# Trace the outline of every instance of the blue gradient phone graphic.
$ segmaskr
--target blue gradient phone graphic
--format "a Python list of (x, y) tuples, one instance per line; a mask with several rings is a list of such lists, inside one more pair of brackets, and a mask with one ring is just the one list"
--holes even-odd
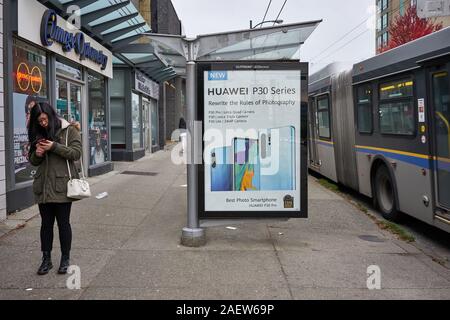
[(295, 137), (295, 128), (292, 126), (285, 126), (287, 127), (274, 128), (263, 130), (259, 132), (261, 167), (260, 184), (261, 190), (269, 191), (296, 190), (296, 172)]
[(232, 147), (219, 147), (221, 148), (216, 148), (211, 151), (211, 191), (217, 192), (220, 191), (233, 191), (233, 162)]
[(234, 149), (234, 175), (233, 177), (234, 191), (260, 191), (260, 174), (259, 151), (259, 145), (258, 140), (246, 138), (235, 138), (233, 143)]

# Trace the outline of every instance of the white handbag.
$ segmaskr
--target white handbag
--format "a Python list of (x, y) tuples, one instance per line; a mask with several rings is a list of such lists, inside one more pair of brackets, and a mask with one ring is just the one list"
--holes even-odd
[[(69, 180), (67, 184), (67, 197), (80, 200), (82, 199), (91, 197), (91, 193), (89, 184), (85, 177), (83, 163), (83, 157), (81, 154), (81, 175), (80, 179), (72, 179), (72, 176), (70, 168), (69, 162), (70, 161), (66, 160), (69, 174)], [(68, 146), (68, 131), (67, 129), (66, 138), (66, 146)]]

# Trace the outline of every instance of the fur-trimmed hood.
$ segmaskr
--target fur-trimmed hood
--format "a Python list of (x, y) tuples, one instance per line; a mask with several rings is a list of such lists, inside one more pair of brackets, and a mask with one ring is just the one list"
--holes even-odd
[(71, 125), (68, 121), (63, 118), (59, 119), (61, 120), (61, 129), (66, 129)]
[(69, 126), (73, 126), (75, 128), (79, 131), (81, 131), (81, 126), (79, 122), (74, 122), (70, 123), (66, 120), (64, 118), (60, 118), (61, 122), (61, 130), (67, 129)]

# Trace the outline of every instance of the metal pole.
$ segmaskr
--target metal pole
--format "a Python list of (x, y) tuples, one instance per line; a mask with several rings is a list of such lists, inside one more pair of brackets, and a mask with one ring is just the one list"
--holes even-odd
[(195, 104), (195, 63), (191, 61), (187, 63), (187, 105), (189, 133), (188, 156), (187, 172), (188, 184), (188, 228), (195, 229), (199, 227), (198, 218), (198, 207), (196, 199), (197, 179), (197, 168), (195, 163), (194, 148), (195, 139), (194, 138), (195, 132), (194, 128), (195, 116), (195, 110), (193, 107)]
[(183, 228), (181, 240), (182, 245), (190, 247), (198, 247), (205, 244), (205, 235), (204, 230), (199, 227), (198, 208), (198, 200), (197, 196), (198, 192), (197, 165), (195, 162), (195, 141), (196, 99), (196, 65), (193, 58), (193, 44), (189, 42), (189, 58), (186, 65), (186, 82), (187, 116), (188, 141), (187, 146), (187, 180), (188, 184), (187, 201), (187, 227)]

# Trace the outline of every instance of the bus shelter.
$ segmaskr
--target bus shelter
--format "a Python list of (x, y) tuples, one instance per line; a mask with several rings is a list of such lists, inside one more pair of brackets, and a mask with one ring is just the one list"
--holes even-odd
[[(187, 176), (188, 184), (187, 227), (182, 230), (181, 244), (188, 246), (202, 246), (205, 242), (204, 230), (200, 227), (199, 218), (225, 218), (306, 217), (306, 156), (307, 64), (299, 62), (299, 50), (321, 21), (314, 21), (262, 28), (197, 36), (193, 38), (179, 36), (145, 33), (157, 55), (179, 74), (184, 74), (186, 78), (187, 122), (188, 143), (187, 152)], [(219, 120), (205, 116), (205, 105), (220, 105), (235, 104), (248, 113), (245, 127), (246, 131), (252, 123), (270, 114), (272, 119), (296, 118), (300, 122), (296, 125), (281, 121), (251, 134), (236, 134), (220, 148), (205, 149), (203, 131), (209, 122), (214, 132), (214, 125), (224, 128), (237, 120), (227, 123), (223, 119), (228, 116), (222, 109), (208, 110), (209, 114), (217, 112)], [(277, 172), (285, 172), (283, 178), (270, 181), (260, 174), (265, 169), (261, 155), (270, 151), (265, 146), (278, 143), (277, 153), (289, 154), (289, 159), (278, 163)], [(255, 101), (245, 101), (221, 99), (208, 101), (205, 92), (235, 98), (261, 97)], [(279, 97), (286, 105), (284, 111), (275, 115), (268, 105), (280, 106)], [(258, 101), (267, 107), (253, 110), (242, 106), (252, 104), (254, 109)], [(221, 210), (215, 210), (213, 203), (222, 200)], [(213, 175), (219, 170), (218, 184), (214, 182)], [(268, 209), (272, 197), (274, 210)], [(252, 201), (261, 203), (252, 207)], [(218, 163), (219, 153), (223, 162)], [(214, 197), (208, 204), (207, 197)], [(299, 117), (288, 110), (296, 111)], [(287, 180), (290, 186), (282, 185)], [(277, 99), (263, 99), (271, 96)], [(297, 191), (298, 199), (293, 196)], [(230, 182), (226, 183), (228, 174)]]

